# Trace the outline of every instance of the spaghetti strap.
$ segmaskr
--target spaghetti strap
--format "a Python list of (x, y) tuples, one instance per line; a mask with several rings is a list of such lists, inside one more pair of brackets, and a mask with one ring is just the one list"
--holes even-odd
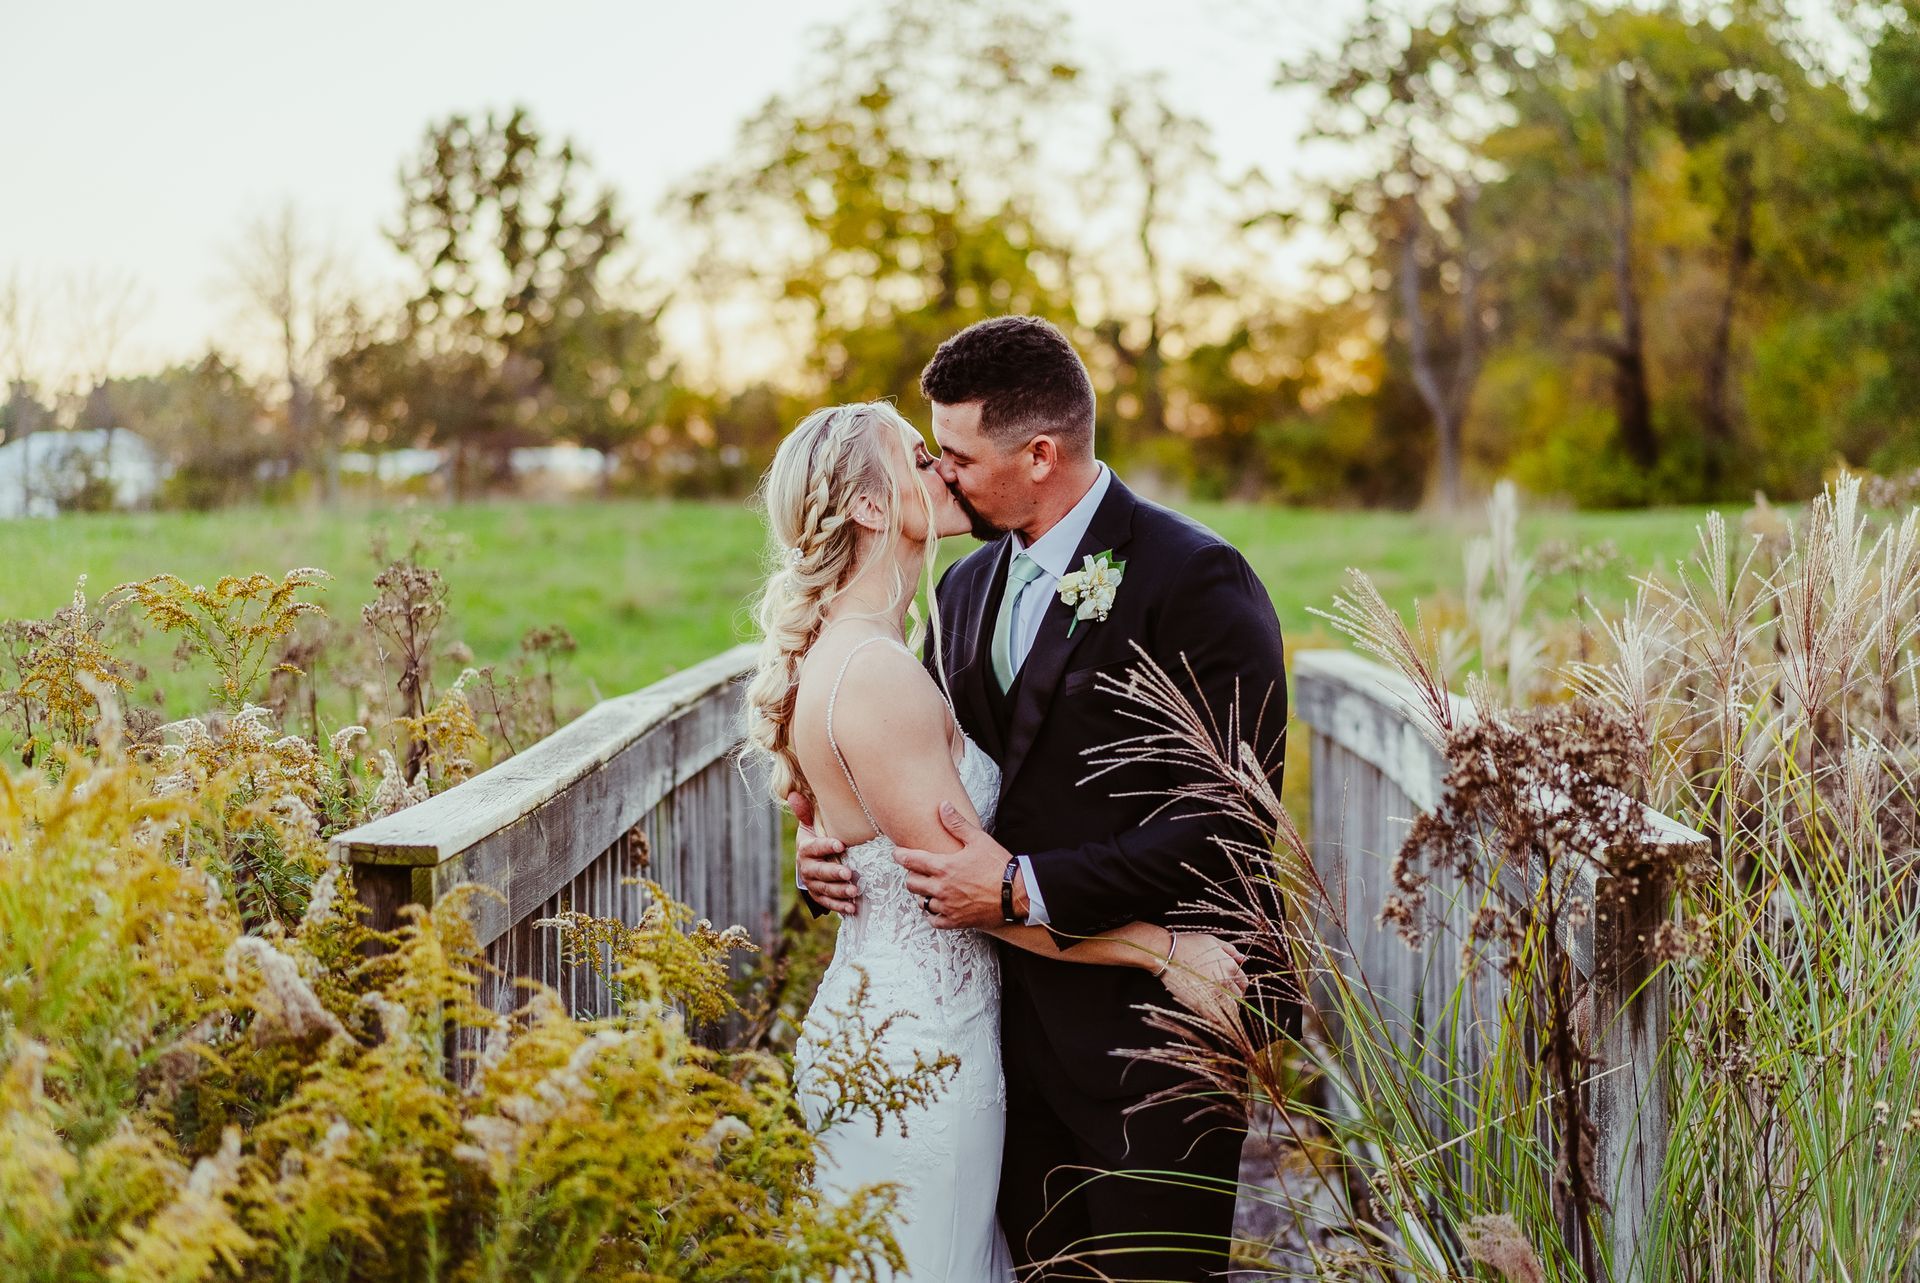
[[(882, 835), (882, 829), (868, 807), (833, 733), (833, 714), (842, 683), (852, 659), (859, 651), (876, 642), (887, 642), (899, 645), (892, 637), (876, 636), (858, 642), (845, 655), (830, 693), (826, 713), (826, 733), (829, 744), (858, 803), (875, 834)], [(911, 651), (902, 645), (901, 649), (911, 657)]]

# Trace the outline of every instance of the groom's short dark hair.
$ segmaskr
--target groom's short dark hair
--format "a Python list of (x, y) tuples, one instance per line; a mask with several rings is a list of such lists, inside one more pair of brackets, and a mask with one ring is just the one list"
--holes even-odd
[(1091, 453), (1094, 429), (1094, 394), (1087, 369), (1068, 339), (1054, 325), (1037, 316), (1005, 316), (977, 322), (944, 341), (921, 373), (921, 390), (928, 400), (945, 404), (981, 403), (981, 428), (998, 446), (1017, 446), (1035, 434), (1048, 433), (1070, 452)]

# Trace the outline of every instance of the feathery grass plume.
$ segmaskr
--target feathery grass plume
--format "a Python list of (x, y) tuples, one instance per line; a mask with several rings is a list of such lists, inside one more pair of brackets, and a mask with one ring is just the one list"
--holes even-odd
[(1494, 1268), (1507, 1283), (1546, 1283), (1547, 1276), (1533, 1248), (1509, 1214), (1480, 1215), (1468, 1223), (1463, 1233), (1467, 1254), (1473, 1261)]
[(1358, 568), (1347, 567), (1346, 595), (1336, 594), (1331, 612), (1308, 606), (1309, 612), (1326, 619), (1336, 630), (1352, 638), (1359, 647), (1408, 677), (1415, 687), (1423, 732), (1436, 745), (1443, 743), (1462, 717), (1462, 708), (1445, 683), (1442, 637), (1424, 624), (1417, 603), (1415, 610), (1415, 631), (1410, 631), (1368, 576)]
[[(1920, 1128), (1903, 1125), (1920, 1103), (1910, 1032), (1920, 1010), (1920, 899), (1913, 894), (1920, 729), (1914, 564), (1920, 510), (1893, 514), (1878, 528), (1855, 505), (1856, 482), (1843, 476), (1797, 520), (1762, 503), (1734, 525), (1711, 513), (1676, 579), (1642, 577), (1632, 601), (1602, 614), (1599, 653), (1567, 665), (1575, 698), (1557, 725), (1542, 709), (1498, 709), (1449, 750), (1449, 806), (1415, 827), (1427, 850), (1401, 848), (1399, 910), (1424, 927), (1428, 948), (1450, 943), (1510, 970), (1503, 999), (1469, 968), (1429, 986), (1418, 1013), (1384, 1009), (1369, 987), (1367, 957), (1340, 959), (1338, 939), (1325, 948), (1318, 1018), (1347, 1048), (1319, 1077), (1341, 1109), (1296, 1097), (1286, 1114), (1375, 1169), (1374, 1180), (1332, 1182), (1305, 1234), (1352, 1233), (1378, 1268), (1421, 1279), (1458, 1276), (1465, 1230), (1487, 1205), (1507, 1207), (1513, 1234), (1472, 1234), (1480, 1260), (1495, 1240), (1526, 1244), (1546, 1277), (1739, 1278), (1920, 1278)], [(1566, 827), (1575, 815), (1611, 824), (1604, 786), (1632, 795), (1714, 839), (1706, 867), (1669, 868), (1657, 850), (1606, 843), (1610, 874), (1637, 896), (1670, 882), (1674, 913), (1650, 931), (1655, 985), (1671, 993), (1672, 1037), (1663, 1060), (1672, 1143), (1632, 1262), (1599, 1260), (1565, 1234), (1587, 1153), (1572, 1103), (1609, 1065), (1576, 1070), (1594, 1035), (1581, 992), (1558, 984), (1551, 904), (1515, 904), (1488, 881), (1517, 852), (1500, 838), (1518, 833), (1528, 846), (1592, 850), (1593, 835)], [(1419, 683), (1432, 668), (1393, 621), (1360, 607), (1350, 633)], [(1595, 780), (1596, 792), (1557, 817), (1523, 787), (1530, 773), (1564, 793), (1569, 768)], [(1436, 869), (1457, 888), (1455, 857), (1471, 872), (1464, 903), (1431, 904)], [(1475, 832), (1443, 814), (1470, 809), (1476, 792), (1488, 821)], [(1514, 1010), (1539, 1037), (1512, 1037), (1501, 1006)], [(1561, 1163), (1542, 1163), (1542, 1140), (1557, 1134)]]
[[(1254, 965), (1265, 959), (1333, 990), (1332, 1010), (1319, 1013), (1360, 1045), (1358, 1068), (1338, 1071), (1328, 1055), (1321, 1072), (1364, 1073), (1355, 1090), (1374, 1096), (1350, 1118), (1288, 1098), (1255, 1003), (1242, 1001), (1243, 1027), (1224, 1036), (1190, 1013), (1155, 1008), (1149, 1022), (1177, 1037), (1167, 1045), (1125, 1053), (1179, 1066), (1207, 1085), (1156, 1093), (1188, 1100), (1197, 1114), (1209, 1108), (1250, 1113), (1263, 1098), (1280, 1104), (1304, 1151), (1314, 1134), (1332, 1134), (1348, 1149), (1379, 1153), (1387, 1180), (1356, 1200), (1344, 1158), (1326, 1158), (1319, 1170), (1361, 1222), (1384, 1215), (1403, 1237), (1428, 1228), (1433, 1182), (1461, 1187), (1461, 1144), (1441, 1120), (1475, 1118), (1474, 1095), (1495, 1086), (1500, 1095), (1477, 1102), (1506, 1119), (1503, 1138), (1467, 1160), (1474, 1171), (1460, 1192), (1511, 1190), (1517, 1153), (1529, 1150), (1535, 1205), (1549, 1220), (1590, 1225), (1607, 1201), (1595, 1177), (1596, 1134), (1584, 1097), (1594, 1066), (1576, 978), (1554, 941), (1606, 904), (1591, 906), (1578, 895), (1583, 863), (1603, 863), (1611, 884), (1650, 894), (1683, 871), (1646, 828), (1629, 794), (1647, 749), (1628, 721), (1589, 701), (1465, 718), (1413, 646), (1385, 645), (1424, 688), (1423, 706), (1455, 719), (1442, 747), (1449, 766), (1441, 808), (1418, 816), (1393, 863), (1387, 917), (1417, 947), (1449, 920), (1426, 902), (1437, 872), (1476, 902), (1465, 936), (1451, 941), (1466, 957), (1455, 1020), (1483, 1025), (1457, 1045), (1490, 1079), (1431, 1077), (1428, 1050), (1406, 1042), (1396, 1014), (1381, 1008), (1337, 938), (1313, 940), (1268, 907), (1273, 889), (1323, 920), (1338, 921), (1328, 889), (1317, 882), (1305, 845), (1244, 745), (1231, 753), (1222, 734), (1237, 718), (1195, 708), (1145, 654), (1124, 679), (1107, 682), (1145, 729), (1100, 751), (1099, 765), (1145, 760), (1175, 763), (1204, 777), (1178, 794), (1205, 801), (1209, 810), (1255, 824), (1271, 845), (1232, 844), (1239, 885), (1213, 888), (1209, 900), (1235, 908), (1242, 928), (1233, 938)], [(1541, 890), (1531, 901), (1512, 903), (1501, 894), (1504, 871), (1532, 867)], [(1472, 977), (1483, 962), (1495, 968), (1501, 984), (1486, 992)], [(1394, 638), (1391, 621), (1370, 617), (1359, 623), (1373, 637)], [(1553, 1139), (1560, 1162), (1540, 1158), (1539, 1128)], [(1433, 1232), (1446, 1239), (1462, 1217), (1442, 1216)], [(1591, 1238), (1560, 1250), (1592, 1256)], [(1367, 585), (1354, 598), (1378, 601)]]

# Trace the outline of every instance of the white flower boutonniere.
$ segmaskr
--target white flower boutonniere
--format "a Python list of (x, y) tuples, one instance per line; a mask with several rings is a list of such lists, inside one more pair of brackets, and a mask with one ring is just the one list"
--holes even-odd
[(1076, 609), (1068, 634), (1069, 638), (1080, 621), (1089, 619), (1099, 622), (1107, 619), (1123, 577), (1125, 562), (1113, 558), (1111, 549), (1085, 556), (1082, 568), (1062, 576), (1058, 585), (1058, 594), (1063, 603)]

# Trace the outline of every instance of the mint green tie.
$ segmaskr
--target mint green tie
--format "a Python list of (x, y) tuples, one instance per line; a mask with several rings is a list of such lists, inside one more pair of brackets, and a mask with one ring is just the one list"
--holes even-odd
[(1015, 555), (1009, 569), (1007, 586), (1002, 601), (991, 644), (991, 658), (994, 675), (1003, 694), (1011, 685), (1015, 670), (1012, 647), (1012, 628), (1017, 601), (1026, 587), (1044, 573), (1042, 567), (1023, 551)]

